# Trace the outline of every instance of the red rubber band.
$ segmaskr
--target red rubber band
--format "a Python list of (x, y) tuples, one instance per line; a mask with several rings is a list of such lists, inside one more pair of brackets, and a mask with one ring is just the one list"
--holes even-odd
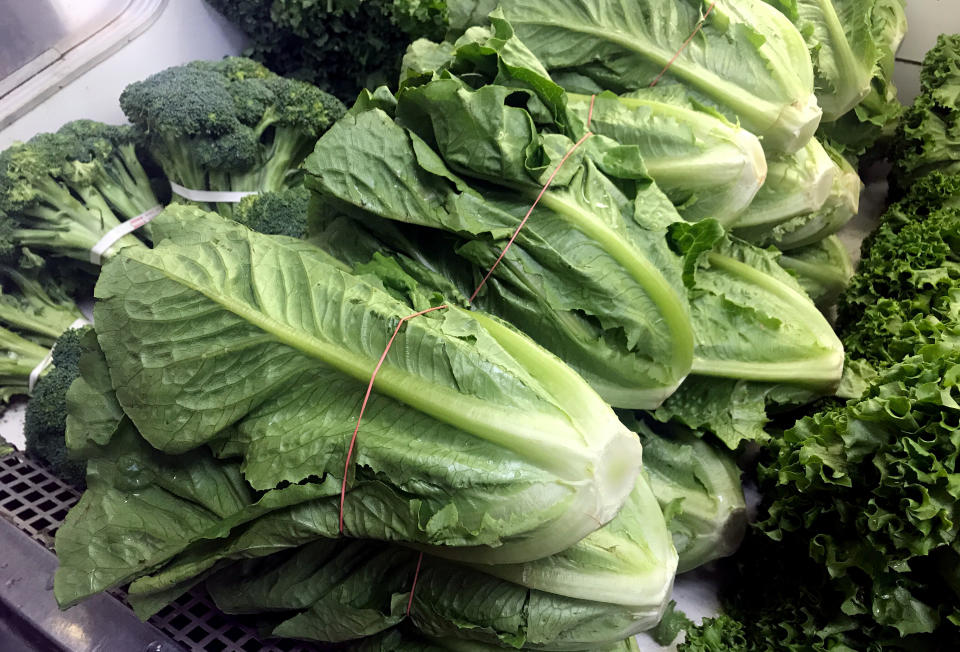
[(415, 590), (423, 558), (423, 552), (420, 552), (417, 563), (414, 575), (408, 603), (406, 610), (405, 617), (409, 617), (410, 613), (411, 613)]
[(399, 321), (372, 373), (361, 407), (356, 426), (350, 442), (344, 468), (344, 475), (341, 488), (339, 520), (339, 533), (343, 534), (343, 510), (345, 499), (348, 472), (361, 421), (370, 397), (376, 377), (402, 325), (410, 319), (441, 309), (447, 308), (447, 305), (442, 305), (411, 314), (404, 317)]
[(679, 49), (668, 62), (661, 72), (656, 77), (651, 83), (650, 87), (655, 86), (676, 60), (699, 31), (716, 4), (716, 2), (712, 2), (688, 38), (684, 42)]

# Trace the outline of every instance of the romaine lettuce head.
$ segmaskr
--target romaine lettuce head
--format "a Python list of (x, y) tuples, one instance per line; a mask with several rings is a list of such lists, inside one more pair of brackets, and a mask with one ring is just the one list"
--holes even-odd
[(762, 246), (775, 246), (781, 249), (791, 249), (811, 244), (838, 231), (858, 212), (862, 183), (855, 169), (835, 148), (811, 138), (803, 150), (792, 155), (779, 157), (768, 161), (768, 177), (753, 202), (732, 224), (733, 232), (739, 237)]
[(823, 111), (823, 122), (832, 122), (849, 111), (869, 94), (876, 66), (883, 52), (873, 36), (871, 14), (876, 0), (766, 0), (783, 13), (796, 25), (808, 44), (813, 65), (817, 100)]
[(779, 257), (780, 265), (795, 275), (798, 282), (803, 289), (822, 310), (834, 304), (847, 287), (854, 272), (852, 260), (846, 247), (835, 234), (810, 245), (790, 250)]
[[(320, 141), (306, 166), (311, 186), (341, 213), (360, 219), (376, 217), (449, 231), (467, 243), (457, 251), (485, 272), (491, 268), (555, 170), (560, 170), (494, 273), (494, 282), (482, 292), (501, 295), (489, 303), (481, 293), (478, 305), (496, 311), (570, 363), (610, 403), (621, 406), (656, 406), (675, 389), (690, 369), (693, 339), (679, 259), (665, 239), (667, 223), (680, 219), (672, 205), (647, 176), (636, 150), (595, 135), (558, 167), (575, 142), (559, 130), (553, 105), (545, 105), (540, 94), (508, 86), (488, 85), (474, 90), (463, 80), (449, 76), (401, 89), (394, 106), (388, 105), (381, 92), (361, 97), (348, 116)], [(524, 297), (533, 295), (541, 305), (530, 309)], [(492, 302), (510, 309), (507, 313), (491, 307)]]
[[(521, 565), (482, 565), (453, 562), (425, 555), (418, 571), (408, 624), (430, 639), (453, 639), (533, 649), (580, 650), (610, 645), (656, 624), (663, 613), (672, 585), (677, 558), (659, 506), (645, 480), (641, 478), (617, 518), (562, 553)], [(312, 544), (270, 556), (227, 565), (207, 580), (207, 587), (219, 607), (230, 613), (286, 612), (282, 622), (271, 627), (274, 635), (321, 641), (345, 641), (380, 633), (404, 619), (418, 560), (417, 551), (373, 541), (321, 540)], [(234, 558), (261, 557), (264, 553), (255, 549), (236, 553)]]
[[(814, 95), (813, 69), (803, 36), (785, 16), (760, 0), (726, 0), (715, 5), (696, 36), (680, 51), (705, 11), (705, 2), (694, 0), (501, 0), (500, 9), (520, 38), (556, 80), (569, 90), (590, 93), (610, 90), (619, 93), (646, 88), (659, 79), (658, 85), (681, 84), (699, 101), (714, 108), (759, 137), (768, 151), (794, 152), (805, 144), (818, 126), (822, 114)], [(465, 14), (476, 22), (480, 11), (460, 12), (457, 4), (479, 6), (475, 1), (457, 2), (451, 1), (451, 15)], [(678, 53), (661, 79), (657, 76)]]
[[(471, 80), (473, 87), (480, 78), (487, 83), (533, 85), (542, 89), (552, 86), (551, 98), (566, 100), (558, 109), (577, 137), (588, 131), (638, 148), (648, 174), (668, 195), (685, 219), (694, 220), (711, 217), (727, 224), (750, 203), (766, 176), (766, 162), (759, 139), (744, 128), (729, 121), (718, 112), (693, 101), (682, 86), (677, 84), (641, 89), (618, 96), (608, 91), (592, 96), (570, 92), (562, 95), (538, 60), (515, 35), (511, 26), (497, 11), (490, 16), (491, 28), (473, 27), (454, 43), (436, 43), (420, 40), (410, 46), (404, 59), (403, 85), (410, 85), (426, 78), (438, 79), (448, 71)], [(497, 65), (492, 65), (491, 56), (479, 56), (483, 53), (496, 53)], [(525, 68), (526, 75), (517, 74)]]
[[(608, 137), (622, 144), (638, 146), (648, 174), (670, 198), (685, 219), (694, 220), (710, 217), (728, 225), (752, 202), (767, 175), (767, 163), (759, 140), (747, 130), (728, 121), (719, 113), (695, 107), (679, 85), (660, 88), (644, 89), (618, 96), (605, 92), (595, 97), (589, 131)], [(567, 93), (567, 108), (585, 124), (590, 111), (590, 96)]]
[(685, 256), (684, 280), (689, 289), (691, 317), (694, 325), (695, 341), (693, 370), (695, 374), (733, 379), (792, 384), (817, 390), (832, 389), (841, 379), (844, 349), (829, 323), (792, 276), (780, 266), (774, 251), (761, 249), (725, 234), (715, 222), (704, 221), (694, 224), (679, 222), (670, 226), (670, 235), (674, 248)]
[(679, 558), (677, 572), (686, 572), (713, 560), (731, 555), (736, 551), (744, 537), (747, 523), (746, 506), (738, 468), (731, 453), (717, 448), (680, 426), (661, 424), (647, 420), (628, 419), (627, 423), (639, 436), (644, 446), (644, 473), (665, 515)]
[[(859, 156), (878, 145), (889, 144), (895, 133), (903, 108), (897, 97), (897, 89), (893, 82), (895, 54), (907, 31), (907, 22), (905, 12), (905, 0), (874, 0), (870, 12), (871, 36), (879, 50), (879, 59), (875, 68), (869, 92), (854, 108), (835, 121), (821, 123), (818, 134), (828, 139), (849, 158)], [(877, 153), (884, 153), (882, 147)]]
[[(157, 246), (104, 267), (96, 291), (97, 331), (119, 404), (147, 442), (166, 454), (188, 454), (214, 441), (222, 454), (241, 457), (243, 478), (254, 490), (268, 491), (288, 483), (339, 484), (366, 385), (400, 319), (428, 306), (413, 292), (407, 302), (330, 262), (330, 256), (307, 242), (257, 234), (212, 214), (181, 206), (170, 208), (154, 223)], [(640, 464), (640, 447), (588, 384), (554, 356), (499, 320), (453, 306), (404, 322), (383, 362), (367, 407), (349, 471), (343, 533), (451, 548), (443, 553), (483, 561), (525, 561), (563, 550), (614, 516), (632, 489)]]

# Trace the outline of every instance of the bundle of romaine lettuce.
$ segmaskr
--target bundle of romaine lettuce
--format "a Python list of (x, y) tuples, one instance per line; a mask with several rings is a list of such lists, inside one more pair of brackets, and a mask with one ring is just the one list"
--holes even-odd
[[(613, 406), (629, 408), (656, 408), (690, 374), (787, 383), (826, 392), (840, 380), (842, 349), (825, 319), (772, 254), (727, 235), (714, 219), (686, 223), (646, 169), (644, 153), (651, 150), (634, 121), (614, 123), (618, 99), (604, 96), (593, 112), (611, 121), (603, 131), (592, 135), (566, 159), (517, 238), (476, 299), (477, 306), (508, 319), (571, 365)], [(445, 54), (435, 71), (410, 73), (396, 97), (384, 88), (361, 96), (348, 115), (321, 138), (305, 165), (309, 186), (322, 196), (318, 211), (341, 213), (375, 229), (381, 219), (447, 231), (453, 239), (440, 247), (455, 249), (471, 281), (490, 268), (559, 162), (585, 132), (581, 105), (570, 112), (565, 91), (556, 85), (499, 12), (494, 12), (490, 29), (473, 28)], [(628, 134), (619, 141), (602, 134)]]
[[(656, 623), (669, 594), (677, 561), (669, 531), (640, 466), (640, 442), (575, 372), (501, 320), (453, 305), (404, 324), (378, 375), (344, 479), (347, 448), (367, 381), (398, 319), (444, 298), (395, 267), (392, 274), (351, 267), (305, 241), (261, 234), (193, 207), (174, 206), (154, 222), (155, 247), (105, 265), (97, 286), (96, 335), (87, 340), (80, 378), (69, 390), (68, 444), (87, 461), (87, 490), (58, 532), (55, 592), (62, 606), (131, 580), (130, 601), (142, 616), (150, 615), (203, 580), (226, 610), (289, 613), (274, 625), (275, 634), (327, 641), (352, 640), (388, 630), (402, 621), (424, 633), (563, 650), (610, 644)], [(284, 583), (307, 571), (313, 579), (300, 595), (284, 590), (280, 606), (254, 589), (263, 572), (222, 571), (241, 560), (262, 557)], [(404, 610), (415, 574), (416, 549), (425, 551), (410, 619)], [(459, 576), (461, 594), (487, 595), (488, 601), (457, 601), (448, 580)], [(242, 602), (229, 585), (252, 583)], [(341, 483), (346, 487), (339, 529)]]

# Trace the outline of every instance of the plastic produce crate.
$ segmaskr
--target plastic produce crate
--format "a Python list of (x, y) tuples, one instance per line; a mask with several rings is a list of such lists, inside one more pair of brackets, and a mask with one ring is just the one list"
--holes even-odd
[[(55, 534), (70, 508), (79, 500), (80, 492), (64, 482), (20, 451), (0, 457), (0, 517), (34, 541), (37, 549), (31, 552), (47, 561), (53, 548)], [(150, 619), (149, 624), (184, 649), (211, 652), (305, 652), (336, 648), (316, 646), (294, 641), (261, 639), (255, 630), (238, 617), (224, 614), (215, 607), (202, 587), (196, 587)], [(132, 613), (124, 600), (125, 592), (119, 589), (104, 598), (112, 603), (107, 608), (95, 610), (106, 622), (99, 623), (101, 627), (122, 628), (123, 624), (110, 619), (109, 609), (119, 607), (125, 615)], [(18, 570), (8, 567), (6, 554), (0, 557), (0, 614), (8, 601), (7, 592), (16, 585), (16, 579), (4, 578), (4, 573)], [(159, 640), (148, 642), (142, 652), (174, 652), (175, 647)], [(36, 631), (37, 636), (55, 639), (54, 632)], [(0, 649), (13, 649), (4, 645), (4, 633), (0, 631)], [(26, 649), (50, 650), (41, 646), (32, 648), (25, 642)], [(48, 594), (52, 594), (52, 585), (43, 586)], [(138, 622), (130, 624), (150, 632)], [(15, 610), (18, 605), (17, 601), (10, 600)]]

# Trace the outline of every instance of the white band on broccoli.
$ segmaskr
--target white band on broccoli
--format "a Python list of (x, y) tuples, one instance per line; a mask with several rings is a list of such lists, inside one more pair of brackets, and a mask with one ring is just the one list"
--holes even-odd
[(110, 229), (94, 246), (90, 252), (90, 262), (97, 265), (101, 264), (102, 256), (121, 238), (153, 220), (158, 215), (162, 212), (163, 206), (158, 204), (147, 211)]
[(171, 191), (175, 194), (188, 200), (200, 202), (223, 203), (238, 203), (245, 197), (259, 194), (259, 191), (222, 191), (198, 190), (186, 188), (170, 180)]

